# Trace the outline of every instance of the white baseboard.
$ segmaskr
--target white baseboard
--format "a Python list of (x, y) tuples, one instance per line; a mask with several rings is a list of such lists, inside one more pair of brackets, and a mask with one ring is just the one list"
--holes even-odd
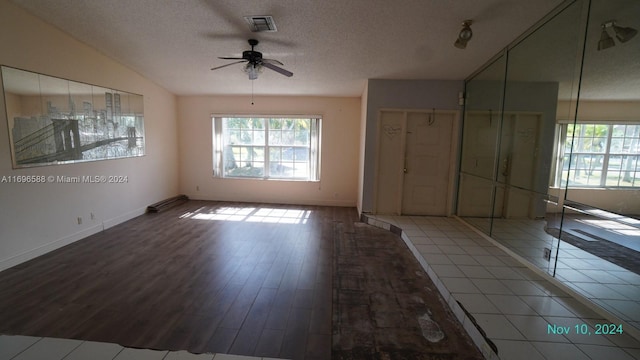
[(239, 198), (236, 196), (210, 196), (199, 194), (187, 194), (190, 200), (219, 201), (221, 201), (255, 203), (279, 204), (302, 205), (330, 206), (345, 207), (356, 207), (356, 203), (355, 200), (335, 200), (313, 199), (284, 199), (262, 198)]
[(146, 211), (146, 207), (136, 209), (120, 215), (111, 219), (103, 221), (103, 229), (107, 229), (132, 219), (138, 216), (143, 215)]
[(10, 257), (5, 259), (0, 259), (0, 271), (2, 271), (30, 260), (92, 235), (138, 216), (145, 213), (146, 208), (131, 211), (90, 227), (84, 229), (70, 235), (50, 242), (32, 249)]

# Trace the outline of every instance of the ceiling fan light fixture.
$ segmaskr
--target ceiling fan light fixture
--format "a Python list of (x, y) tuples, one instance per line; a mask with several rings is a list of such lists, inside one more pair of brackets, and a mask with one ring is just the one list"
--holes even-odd
[(473, 22), (472, 20), (465, 20), (462, 24), (462, 28), (459, 34), (457, 39), (454, 44), (454, 46), (461, 49), (465, 49), (469, 40), (473, 37), (473, 33), (470, 27)]
[(258, 79), (259, 74), (263, 72), (263, 68), (260, 64), (256, 64), (248, 63), (246, 65), (242, 67), (244, 73), (245, 72), (248, 76), (249, 80), (254, 80)]
[(262, 53), (254, 50), (255, 46), (258, 45), (259, 41), (255, 39), (249, 39), (248, 42), (252, 49), (244, 51), (243, 50), (242, 57), (219, 57), (220, 59), (229, 60), (237, 60), (235, 62), (211, 68), (211, 70), (217, 70), (234, 64), (245, 63), (242, 67), (243, 72), (247, 74), (250, 80), (256, 80), (265, 67), (280, 74), (288, 77), (292, 77), (293, 73), (277, 65), (283, 65), (283, 63), (274, 59), (264, 59)]

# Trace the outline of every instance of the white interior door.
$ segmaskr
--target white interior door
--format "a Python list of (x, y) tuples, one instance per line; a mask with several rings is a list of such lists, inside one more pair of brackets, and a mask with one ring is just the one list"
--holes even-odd
[(503, 215), (508, 218), (535, 218), (535, 201), (530, 192), (534, 187), (539, 125), (541, 119), (539, 114), (520, 113), (516, 114), (505, 114), (502, 133), (502, 146), (500, 160), (501, 167), (498, 173), (498, 181), (511, 186), (505, 195)]
[[(494, 187), (493, 181), (496, 163), (496, 149), (500, 124), (500, 114), (489, 111), (466, 112), (463, 138), (461, 170), (463, 174), (460, 179), (460, 190), (458, 208), (458, 216), (482, 217), (501, 216), (503, 193)], [(501, 204), (497, 208), (493, 206), (494, 202)]]
[(441, 216), (447, 215), (451, 164), (451, 150), (452, 132), (455, 114), (451, 113), (419, 112), (408, 112), (406, 116), (406, 128), (405, 162), (402, 195), (402, 214)]

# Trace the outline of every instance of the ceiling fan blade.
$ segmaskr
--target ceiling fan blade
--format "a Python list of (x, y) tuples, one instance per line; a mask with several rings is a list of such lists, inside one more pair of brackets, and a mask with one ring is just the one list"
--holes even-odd
[(280, 65), (284, 65), (283, 63), (277, 60), (273, 59), (262, 59), (263, 63), (267, 62), (268, 63), (274, 63)]
[(272, 64), (267, 62), (263, 62), (262, 64), (263, 66), (268, 68), (279, 73), (288, 77), (294, 76), (293, 75), (293, 73), (289, 71)]
[(242, 63), (246, 61), (247, 60), (241, 60), (243, 61), (238, 61), (223, 65), (211, 68), (211, 70), (215, 70), (229, 66), (236, 64)]
[(239, 57), (218, 57), (219, 59), (232, 60), (242, 60), (245, 58)]
[[(245, 44), (247, 39), (252, 37), (255, 38), (257, 33), (251, 33), (244, 22), (242, 30), (238, 30), (238, 33), (234, 34), (227, 34), (211, 32), (201, 33), (198, 35), (214, 40), (218, 40), (227, 41), (236, 40)], [(260, 36), (260, 44), (271, 44), (283, 46), (291, 48), (295, 48), (298, 46), (295, 42), (270, 38), (265, 34)], [(236, 17), (233, 14), (232, 17)]]

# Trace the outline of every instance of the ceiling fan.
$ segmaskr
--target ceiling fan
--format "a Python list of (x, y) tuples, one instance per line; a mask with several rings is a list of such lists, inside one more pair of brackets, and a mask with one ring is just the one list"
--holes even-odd
[(228, 64), (212, 68), (211, 70), (215, 70), (236, 64), (245, 63), (243, 70), (248, 74), (250, 80), (254, 80), (258, 78), (258, 74), (261, 72), (263, 67), (270, 69), (288, 77), (293, 76), (293, 73), (276, 65), (284, 65), (280, 61), (272, 59), (264, 59), (261, 52), (254, 51), (254, 47), (260, 42), (254, 39), (249, 39), (248, 42), (252, 49), (250, 50), (243, 51), (241, 58), (235, 57), (219, 57), (219, 59), (230, 60), (240, 60)]

